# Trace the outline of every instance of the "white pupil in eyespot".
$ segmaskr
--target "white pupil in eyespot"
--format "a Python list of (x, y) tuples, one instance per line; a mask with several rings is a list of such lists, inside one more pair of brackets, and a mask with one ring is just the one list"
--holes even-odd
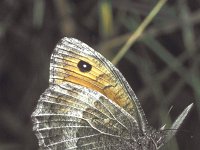
[(84, 61), (80, 60), (77, 65), (77, 66), (81, 72), (87, 72), (91, 71), (92, 67), (90, 64)]

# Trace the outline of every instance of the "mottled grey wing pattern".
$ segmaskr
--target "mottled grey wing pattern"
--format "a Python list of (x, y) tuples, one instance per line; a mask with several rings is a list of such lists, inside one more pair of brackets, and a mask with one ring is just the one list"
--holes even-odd
[(72, 38), (68, 38), (64, 37), (57, 45), (51, 57), (49, 87), (41, 96), (38, 102), (36, 109), (32, 114), (33, 124), (33, 128), (39, 141), (39, 145), (40, 149), (57, 150), (153, 150), (158, 149), (174, 135), (191, 109), (193, 104), (190, 104), (179, 116), (173, 124), (171, 130), (153, 130), (148, 124), (146, 118), (138, 100), (134, 93), (121, 73), (107, 60), (104, 57), (84, 43)]
[[(99, 53), (91, 48), (86, 44), (76, 39), (72, 38), (67, 38), (65, 37), (59, 41), (54, 50), (51, 57), (50, 70), (50, 76), (49, 81), (50, 83), (59, 84), (62, 82), (76, 82), (76, 84), (81, 84), (94, 90), (98, 91), (113, 101), (114, 101), (127, 112), (135, 118), (140, 126), (141, 130), (145, 131), (147, 126), (147, 121), (143, 111), (137, 98), (134, 92), (131, 88), (126, 80), (118, 69), (109, 61)], [(77, 64), (79, 60), (84, 60), (92, 65), (92, 71), (88, 72), (82, 74), (78, 69)], [(75, 80), (72, 79), (74, 76)], [(86, 83), (81, 83), (84, 81)]]
[[(122, 149), (126, 147), (124, 141), (129, 141), (133, 135), (132, 136), (130, 130), (136, 130), (137, 123), (132, 116), (131, 116), (125, 111), (117, 105), (107, 98), (100, 93), (96, 92), (84, 87), (70, 83), (68, 83), (61, 85), (52, 85), (42, 94), (40, 98), (36, 109), (33, 115), (34, 129), (39, 140), (39, 144), (41, 149), (79, 149), (87, 150), (92, 149)], [(134, 134), (135, 138), (137, 133)]]

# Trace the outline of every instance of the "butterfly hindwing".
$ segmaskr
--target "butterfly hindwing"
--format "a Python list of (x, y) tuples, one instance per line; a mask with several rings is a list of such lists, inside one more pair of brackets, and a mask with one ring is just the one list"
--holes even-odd
[(154, 150), (158, 149), (170, 139), (174, 135), (189, 112), (192, 108), (192, 104), (190, 105), (181, 113), (172, 126), (172, 129), (166, 130), (153, 130), (148, 124), (143, 111), (137, 98), (127, 82), (123, 76), (115, 66), (114, 66), (100, 54), (81, 41), (71, 38), (67, 38), (65, 37), (58, 43), (51, 56), (49, 86), (42, 95), (41, 95), (36, 108), (32, 115), (33, 123), (33, 128), (39, 141), (39, 147), (41, 150), (45, 149), (52, 150), (127, 150)]
[(131, 139), (130, 130), (136, 129), (139, 127), (135, 119), (131, 116), (128, 113), (99, 92), (93, 91), (84, 87), (70, 83), (60, 85), (51, 85), (41, 96), (38, 103), (36, 110), (33, 114), (34, 126), (41, 146), (46, 148), (49, 147), (63, 147), (63, 149), (69, 149), (74, 147), (78, 149), (78, 147), (86, 148), (86, 149), (90, 147), (97, 148), (103, 143), (111, 143), (104, 145), (104, 149), (107, 145), (118, 145), (119, 141), (123, 141), (125, 139)]

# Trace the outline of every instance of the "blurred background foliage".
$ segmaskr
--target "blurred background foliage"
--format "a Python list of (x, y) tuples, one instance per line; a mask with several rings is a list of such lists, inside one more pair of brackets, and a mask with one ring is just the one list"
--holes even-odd
[[(64, 36), (77, 38), (86, 43), (101, 53), (110, 60), (114, 58), (120, 49), (156, 4), (156, 0), (112, 0), (34, 0), (1, 0), (0, 3), (0, 150), (33, 150), (38, 149), (37, 141), (32, 129), (32, 124), (30, 116), (34, 109), (41, 93), (48, 87), (49, 63), (51, 53), (57, 42)], [(194, 106), (191, 112), (184, 122), (177, 135), (173, 140), (162, 149), (165, 150), (196, 150), (200, 148), (200, 58), (200, 0), (168, 0), (168, 1), (151, 23), (142, 35), (131, 47), (128, 51), (117, 64), (117, 66), (126, 78), (139, 98), (143, 107), (149, 122), (154, 128), (159, 128), (164, 124), (170, 125), (188, 104), (193, 102)]]

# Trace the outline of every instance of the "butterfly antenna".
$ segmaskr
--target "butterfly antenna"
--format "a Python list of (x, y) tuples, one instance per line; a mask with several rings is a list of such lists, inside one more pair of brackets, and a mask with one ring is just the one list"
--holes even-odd
[[(165, 115), (165, 121), (167, 117), (168, 118), (169, 115), (173, 108), (173, 105), (172, 105), (167, 113), (166, 117)], [(164, 130), (166, 126), (166, 124), (162, 125), (164, 126), (161, 126), (160, 130)]]
[(172, 129), (174, 129), (168, 132), (168, 137), (167, 135), (168, 139), (168, 140), (173, 136), (174, 136), (177, 131), (176, 129), (178, 129), (183, 122), (183, 121), (186, 117), (190, 111), (193, 105), (193, 103), (191, 104), (184, 109), (184, 110), (175, 121), (172, 125), (171, 128)]
[(160, 143), (162, 144), (157, 147), (161, 147), (163, 144), (168, 142), (176, 133), (186, 117), (192, 108), (193, 107), (193, 103), (192, 103), (186, 107), (183, 111), (174, 122), (171, 127), (166, 133), (166, 135), (163, 140), (163, 143)]
[(167, 114), (169, 115), (172, 110), (174, 106), (172, 105), (169, 110)]

